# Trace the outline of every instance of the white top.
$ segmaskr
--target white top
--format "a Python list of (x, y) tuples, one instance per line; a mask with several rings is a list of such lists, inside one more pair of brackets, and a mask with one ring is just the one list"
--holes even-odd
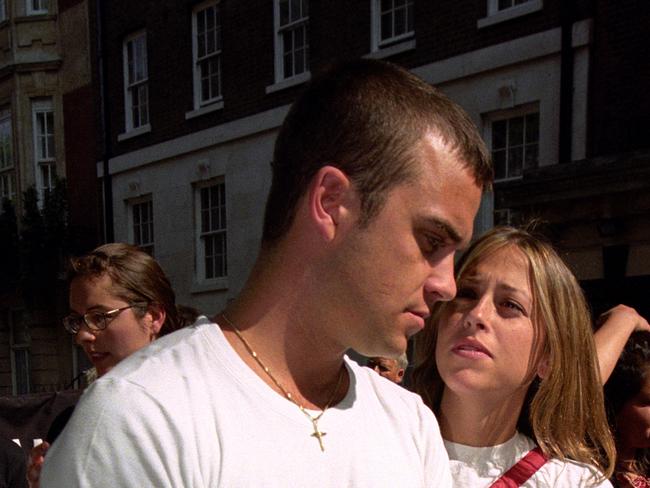
[(319, 422), (319, 428), (327, 434), (323, 438), (325, 452), (321, 451), (310, 421), (296, 406), (274, 391), (247, 366), (226, 340), (218, 326), (201, 317), (194, 325), (164, 337), (126, 359), (88, 388), (83, 395), (67, 427), (48, 452), (42, 473), (42, 488), (121, 487), (284, 487), (451, 487), (448, 460), (434, 415), (418, 397), (345, 357), (345, 364), (350, 376), (350, 388), (341, 402), (327, 410)]
[[(462, 487), (475, 488), (488, 487), (531, 450), (536, 447), (535, 441), (520, 433), (516, 433), (514, 437), (505, 443), (489, 447), (473, 447), (446, 441), (444, 443), (449, 455), (453, 482), (455, 487)], [(550, 459), (522, 486), (527, 488), (544, 487), (567, 488), (592, 487), (613, 487), (608, 480), (596, 481), (600, 473), (594, 468), (585, 464), (567, 460)]]

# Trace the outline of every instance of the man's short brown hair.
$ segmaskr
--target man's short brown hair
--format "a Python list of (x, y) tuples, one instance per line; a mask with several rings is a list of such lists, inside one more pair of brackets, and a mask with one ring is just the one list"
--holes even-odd
[(416, 171), (417, 151), (424, 135), (432, 131), (454, 150), (461, 161), (473, 174), (478, 186), (485, 188), (492, 182), (492, 169), (488, 152), (475, 126), (464, 111), (440, 92), (403, 68), (384, 61), (361, 59), (332, 68), (312, 80), (305, 91), (293, 104), (282, 126), (275, 145), (272, 184), (266, 208), (263, 236), (264, 243), (269, 244), (281, 238), (288, 230), (294, 218), (298, 201), (304, 194), (312, 177), (326, 164), (340, 169), (350, 178), (360, 195), (362, 215), (360, 225), (366, 225), (381, 208), (388, 190), (414, 177)]

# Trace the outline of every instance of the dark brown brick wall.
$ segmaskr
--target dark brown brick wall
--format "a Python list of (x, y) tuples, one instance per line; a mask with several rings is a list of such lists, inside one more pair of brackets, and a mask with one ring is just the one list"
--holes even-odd
[(596, 18), (594, 25), (594, 45), (590, 86), (589, 111), (589, 156), (596, 156), (647, 148), (650, 144), (650, 97), (647, 92), (650, 85), (650, 3), (642, 0), (622, 0), (615, 2), (600, 0), (597, 4)]
[[(222, 86), (225, 107), (221, 110), (185, 121), (185, 113), (192, 109), (191, 9), (197, 2), (164, 0), (135, 2), (123, 0), (113, 0), (105, 3), (104, 25), (107, 43), (109, 99), (113, 156), (207, 128), (291, 102), (302, 87), (295, 87), (269, 94), (264, 89), (274, 81), (273, 25), (273, 2), (269, 0), (222, 1)], [(417, 49), (394, 56), (392, 60), (410, 68), (560, 26), (561, 0), (544, 0), (544, 10), (478, 30), (476, 22), (486, 14), (486, 0), (416, 0), (415, 13)], [(310, 65), (312, 74), (331, 62), (366, 55), (370, 48), (370, 1), (322, 0), (310, 2)], [(125, 36), (143, 28), (147, 29), (149, 72), (151, 133), (117, 143), (117, 135), (124, 131), (124, 113), (122, 59), (122, 43)], [(589, 15), (591, 2), (587, 0), (576, 1), (576, 20)]]

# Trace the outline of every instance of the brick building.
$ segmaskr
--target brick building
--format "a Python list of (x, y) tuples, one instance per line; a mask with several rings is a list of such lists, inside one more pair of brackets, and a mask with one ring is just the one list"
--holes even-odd
[[(239, 291), (257, 252), (274, 136), (290, 103), (312, 74), (333, 61), (364, 56), (389, 59), (404, 65), (448, 94), (471, 114), (493, 151), (497, 175), (495, 194), (486, 197), (477, 225), (479, 232), (498, 222), (514, 222), (537, 216), (547, 221), (546, 229), (594, 298), (602, 299), (611, 267), (629, 283), (647, 280), (648, 266), (647, 186), (646, 157), (647, 98), (641, 99), (648, 74), (638, 70), (648, 6), (628, 0), (614, 7), (603, 1), (515, 0), (478, 0), (423, 2), (417, 0), (291, 1), (284, 0), (232, 2), (224, 0), (198, 3), (187, 1), (149, 3), (117, 1), (105, 5), (104, 27), (106, 35), (112, 152), (107, 165), (112, 181), (115, 238), (149, 246), (171, 276), (181, 301), (212, 314)], [(628, 210), (621, 197), (635, 198), (636, 210)]]
[[(18, 231), (24, 230), (25, 192), (32, 187), (35, 191), (38, 207), (42, 209), (47, 195), (54, 190), (57, 178), (66, 179), (68, 186), (69, 211), (67, 217), (70, 230), (80, 247), (90, 247), (98, 241), (99, 206), (95, 163), (95, 117), (93, 93), (89, 2), (81, 0), (18, 0), (0, 2), (0, 199), (11, 201), (18, 221)], [(0, 295), (0, 395), (47, 391), (62, 387), (72, 376), (72, 367), (76, 364), (78, 355), (69, 338), (61, 334), (60, 319), (67, 306), (63, 283), (47, 291), (47, 297), (41, 301), (20, 279), (7, 284), (8, 270), (2, 269), (3, 286)], [(9, 265), (16, 255), (3, 260), (3, 266)], [(3, 249), (11, 236), (2, 235)]]
[(649, 6), (639, 1), (561, 0), (327, 0), (232, 0), (135, 2), (113, 0), (100, 2), (99, 12), (90, 12), (101, 34), (95, 79), (99, 97), (95, 106), (107, 108), (93, 139), (104, 140), (96, 157), (96, 175), (104, 183), (108, 239), (133, 242), (152, 252), (170, 276), (180, 301), (210, 314), (218, 311), (240, 290), (257, 254), (275, 136), (290, 104), (312, 74), (334, 61), (364, 57), (383, 58), (402, 64), (449, 95), (469, 112), (493, 152), (497, 177), (494, 194), (486, 195), (476, 223), (477, 234), (497, 223), (542, 217), (547, 231), (584, 284), (597, 311), (622, 300), (650, 314), (641, 292), (650, 285), (650, 179), (648, 175), (648, 64), (643, 58)]

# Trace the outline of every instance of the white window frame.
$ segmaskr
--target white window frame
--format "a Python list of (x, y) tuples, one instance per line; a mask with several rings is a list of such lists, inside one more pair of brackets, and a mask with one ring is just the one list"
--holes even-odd
[[(195, 185), (195, 211), (196, 233), (196, 270), (197, 274), (196, 279), (197, 283), (214, 287), (215, 288), (227, 288), (228, 266), (228, 209), (225, 177), (220, 177), (199, 183)], [(220, 222), (221, 226), (216, 225), (212, 227), (211, 217), (208, 230), (203, 228), (203, 212), (207, 210), (202, 207), (202, 191), (216, 186), (220, 186), (223, 197), (223, 214), (219, 214), (220, 218), (225, 217), (225, 222)], [(209, 277), (207, 275), (208, 271), (206, 267), (206, 250), (205, 239), (217, 235), (224, 235), (222, 242), (225, 248), (222, 274)]]
[[(11, 371), (12, 377), (12, 390), (14, 395), (30, 393), (32, 385), (31, 386), (30, 348), (29, 331), (25, 331), (24, 341), (17, 341), (16, 334), (16, 326), (23, 326), (23, 320), (24, 316), (21, 310), (7, 310), (7, 316), (10, 334)], [(20, 351), (25, 353), (24, 357), (23, 370), (26, 371), (27, 377), (23, 379), (26, 384), (26, 390), (19, 390), (18, 366), (18, 361), (20, 357), (16, 354)], [(20, 315), (20, 320), (15, 319)]]
[[(220, 1), (209, 0), (198, 5), (193, 9), (192, 18), (192, 30), (193, 68), (194, 110), (199, 110), (202, 108), (206, 108), (223, 100), (222, 92), (221, 59), (222, 47)], [(214, 9), (215, 17), (215, 49), (211, 52), (199, 57), (199, 44), (198, 19), (199, 15), (209, 9)], [(202, 82), (203, 74), (202, 65), (207, 61), (216, 59), (217, 69), (216, 75), (217, 81), (217, 92), (213, 97), (203, 98)], [(222, 102), (219, 107), (214, 107), (214, 110), (224, 107)], [(207, 45), (205, 48), (207, 53)]]
[[(56, 128), (54, 108), (52, 98), (47, 99), (32, 100), (32, 109), (33, 145), (35, 179), (37, 192), (40, 204), (42, 204), (45, 196), (45, 192), (53, 189), (54, 187), (57, 174), (56, 161)], [(45, 117), (44, 122), (45, 131), (41, 132), (39, 122), (40, 117)], [(51, 136), (52, 145), (51, 152), (48, 141)], [(45, 153), (42, 152), (43, 144), (43, 139), (45, 139)], [(51, 116), (51, 121), (48, 120), (50, 114)]]
[[(154, 218), (153, 199), (151, 194), (128, 201), (130, 242), (134, 245), (153, 256), (155, 251)], [(148, 209), (149, 220), (145, 221), (136, 218), (136, 208), (138, 212), (146, 205)], [(145, 224), (150, 238), (148, 241), (143, 240), (143, 231)]]
[(482, 28), (516, 18), (535, 12), (539, 11), (543, 9), (543, 0), (526, 0), (525, 2), (518, 5), (514, 5), (514, 0), (512, 5), (510, 7), (499, 9), (498, 2), (500, 0), (487, 0), (487, 17), (477, 20), (477, 27)]
[[(43, 15), (48, 13), (48, 5), (50, 0), (25, 0), (26, 9), (26, 13), (28, 16), (35, 15)], [(37, 4), (36, 9), (34, 4)]]
[[(140, 133), (150, 131), (150, 114), (148, 72), (147, 36), (145, 30), (141, 30), (125, 38), (123, 44), (123, 69), (124, 91), (125, 129), (126, 134), (135, 132)], [(130, 73), (129, 45), (140, 41), (144, 41), (142, 56), (137, 56), (137, 50), (133, 49), (134, 56), (133, 65), (142, 64), (143, 77), (131, 80)], [(144, 107), (145, 116), (143, 121), (142, 112), (139, 112), (138, 121), (134, 120), (133, 111), (133, 91), (142, 89), (146, 92), (144, 98), (145, 103), (138, 106)], [(118, 137), (118, 141), (124, 139)]]
[[(274, 0), (274, 24), (275, 80), (276, 84), (289, 81), (295, 81), (295, 83), (301, 83), (310, 79), (309, 54), (309, 13), (298, 18), (283, 25), (281, 23), (280, 6), (281, 2), (288, 2), (291, 9), (291, 0)], [(295, 53), (292, 62), (293, 69), (289, 76), (285, 76), (284, 47), (283, 35), (288, 32), (294, 32), (304, 27), (304, 35), (302, 49), (304, 56), (304, 68), (301, 72), (296, 72), (295, 65)], [(309, 12), (309, 0), (301, 0), (301, 10), (303, 2)], [(291, 52), (296, 53), (293, 49)]]
[(13, 138), (11, 114), (9, 110), (0, 111), (0, 204), (5, 197), (13, 201), (15, 197), (15, 171), (13, 157)]
[[(507, 154), (511, 147), (506, 140), (506, 176), (502, 178), (497, 177), (496, 172), (496, 163), (495, 166), (495, 182), (515, 180), (522, 179), (525, 169), (526, 146), (532, 144), (525, 141), (526, 133), (525, 119), (527, 115), (534, 114), (538, 115), (537, 153), (537, 167), (539, 167), (540, 160), (541, 136), (541, 112), (539, 108), (539, 104), (535, 103), (512, 109), (496, 112), (488, 115), (485, 119), (485, 128), (484, 133), (486, 142), (492, 154), (494, 151), (492, 138), (493, 132), (493, 124), (500, 121), (509, 120), (520, 117), (524, 117), (524, 133), (522, 161), (522, 175), (512, 176), (508, 176), (507, 163), (508, 165), (508, 158)], [(509, 137), (509, 129), (506, 136)]]
[[(381, 35), (381, 18), (382, 14), (381, 7), (382, 0), (371, 0), (371, 52), (377, 52), (391, 47), (391, 54), (395, 54), (395, 48), (399, 48), (396, 52), (414, 48), (413, 42), (415, 34), (414, 18), (412, 20), (413, 29), (405, 32), (382, 40)], [(408, 8), (410, 5), (412, 14), (414, 16), (414, 6), (415, 0), (405, 0), (404, 6), (394, 7), (395, 0), (391, 0), (393, 3), (393, 8), (390, 10), (393, 12), (392, 25), (393, 30), (395, 26), (395, 19), (394, 14), (397, 9), (406, 9), (408, 14)]]

